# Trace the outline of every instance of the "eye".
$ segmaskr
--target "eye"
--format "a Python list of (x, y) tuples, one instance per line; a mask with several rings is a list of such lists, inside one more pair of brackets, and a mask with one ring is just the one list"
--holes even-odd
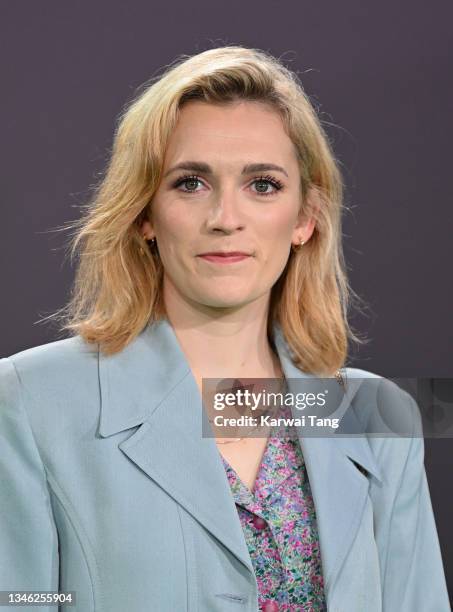
[[(267, 176), (261, 176), (254, 179), (251, 184), (256, 186), (256, 190), (255, 193), (261, 196), (269, 196), (283, 189), (283, 184), (276, 178), (269, 175)], [(173, 185), (173, 188), (178, 189), (182, 186), (186, 187), (180, 191), (184, 193), (196, 193), (199, 191), (197, 188), (199, 184), (203, 185), (202, 180), (196, 175), (186, 175), (177, 179)]]
[(202, 184), (202, 183), (199, 177), (195, 175), (189, 175), (178, 178), (172, 187), (177, 188), (184, 184), (186, 188), (182, 190), (183, 192), (190, 193), (196, 192), (196, 188), (198, 183)]
[[(256, 178), (252, 183), (257, 187), (256, 193), (260, 195), (265, 196), (271, 195), (282, 189), (283, 187), (282, 183), (278, 180), (271, 176), (264, 176)], [(273, 189), (268, 190), (270, 186)]]

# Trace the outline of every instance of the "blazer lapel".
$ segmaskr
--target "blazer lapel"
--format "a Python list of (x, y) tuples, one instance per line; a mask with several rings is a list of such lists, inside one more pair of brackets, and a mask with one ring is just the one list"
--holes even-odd
[(171, 326), (165, 319), (147, 327), (127, 348), (112, 356), (99, 355), (102, 406), (99, 432), (102, 437), (142, 424), (131, 436), (119, 444), (120, 450), (171, 496), (228, 549), (253, 576), (253, 567), (224, 468), (214, 438), (202, 437), (203, 426), (208, 425), (199, 390), (188, 363)]
[[(101, 414), (99, 432), (102, 438), (141, 425), (131, 436), (119, 444), (120, 450), (181, 505), (216, 538), (253, 574), (253, 567), (223, 465), (214, 438), (201, 437), (207, 419), (198, 387), (171, 325), (166, 319), (148, 325), (140, 335), (122, 351), (111, 356), (99, 355), (99, 372), (101, 392)], [(305, 437), (300, 429), (298, 433), (310, 481), (316, 511), (325, 585), (328, 597), (359, 527), (368, 492), (369, 483), (354, 465), (353, 461), (366, 469), (372, 477), (380, 480), (381, 476), (366, 438)], [(301, 379), (313, 376), (300, 371), (292, 362), (287, 345), (279, 327), (276, 323), (273, 328), (275, 344), (290, 390), (295, 389), (290, 379)], [(350, 409), (346, 414), (348, 419), (355, 418)], [(354, 390), (344, 401), (350, 403)], [(293, 416), (299, 416), (293, 408)]]
[[(368, 472), (373, 479), (382, 482), (382, 476), (368, 442), (363, 433), (356, 437), (341, 437), (331, 433), (323, 437), (304, 436), (303, 428), (299, 428), (298, 433), (312, 492), (316, 513), (325, 587), (328, 600), (343, 563), (353, 542), (359, 528), (367, 499), (370, 479), (364, 477), (353, 463), (357, 464)], [(312, 376), (301, 371), (294, 364), (280, 328), (276, 326), (274, 336), (277, 349), (290, 391), (296, 393), (301, 391), (300, 380)], [(362, 383), (358, 378), (347, 382), (347, 390), (336, 413), (343, 416), (342, 424), (348, 422), (345, 431), (364, 432), (363, 424), (359, 422), (351, 405), (354, 396)], [(294, 417), (300, 416), (294, 407), (292, 411)]]

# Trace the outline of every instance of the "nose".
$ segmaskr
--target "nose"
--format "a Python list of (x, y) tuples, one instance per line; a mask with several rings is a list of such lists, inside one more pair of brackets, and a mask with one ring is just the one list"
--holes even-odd
[(233, 188), (224, 188), (215, 199), (210, 207), (206, 222), (206, 226), (209, 231), (221, 231), (227, 233), (231, 233), (244, 227), (244, 222), (242, 218), (240, 203), (240, 199)]

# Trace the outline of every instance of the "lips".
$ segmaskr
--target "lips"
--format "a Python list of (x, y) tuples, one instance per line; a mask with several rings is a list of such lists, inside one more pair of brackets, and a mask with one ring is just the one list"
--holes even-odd
[(249, 254), (244, 252), (234, 251), (236, 252), (212, 252), (202, 253), (200, 256), (204, 257), (207, 256), (226, 257), (249, 256)]
[(208, 262), (218, 264), (229, 264), (238, 262), (243, 261), (249, 258), (251, 256), (247, 253), (238, 251), (232, 252), (212, 252), (204, 253), (198, 256), (199, 257)]

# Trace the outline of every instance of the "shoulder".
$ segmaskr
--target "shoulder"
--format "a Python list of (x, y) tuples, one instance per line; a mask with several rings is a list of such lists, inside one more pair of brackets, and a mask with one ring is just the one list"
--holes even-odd
[(373, 372), (361, 369), (348, 367), (344, 369), (345, 379), (351, 398), (351, 408), (364, 429), (366, 433), (374, 434), (404, 436), (412, 437), (420, 432), (420, 412), (415, 398), (400, 385), (406, 380), (401, 379), (396, 382), (390, 378), (386, 378)]
[(79, 336), (74, 336), (29, 348), (16, 353), (6, 358), (12, 362), (17, 371), (26, 376), (38, 372), (42, 374), (51, 371), (63, 371), (69, 367), (83, 367), (83, 365), (96, 359), (98, 355), (98, 348), (97, 344), (91, 345), (87, 343)]
[(16, 353), (0, 360), (0, 385), (5, 377), (10, 379), (13, 371), (24, 393), (28, 393), (38, 400), (51, 395), (63, 393), (67, 396), (74, 391), (76, 387), (80, 389), (97, 373), (98, 351), (97, 345), (89, 345), (78, 336), (76, 336), (32, 347)]
[(25, 349), (10, 356), (0, 359), (0, 418), (28, 418), (32, 428), (39, 436), (51, 431), (55, 432), (66, 427), (75, 420), (86, 416), (86, 412), (97, 408), (99, 400), (98, 363), (98, 345), (89, 345), (78, 336), (76, 336)]
[(27, 389), (38, 393), (47, 389), (57, 389), (61, 387), (69, 388), (76, 377), (80, 380), (80, 376), (87, 374), (96, 366), (98, 358), (98, 350), (97, 345), (89, 345), (78, 336), (76, 336), (25, 349), (1, 360), (0, 381), (3, 372), (13, 368), (22, 385)]
[(423, 465), (424, 449), (422, 419), (418, 404), (412, 395), (393, 380), (362, 369), (346, 368), (347, 385), (352, 387), (350, 408), (360, 425), (360, 430), (363, 434), (383, 477), (383, 487), (379, 487), (382, 494), (395, 496), (402, 484), (407, 478), (408, 470), (412, 470), (419, 478), (423, 473)]

